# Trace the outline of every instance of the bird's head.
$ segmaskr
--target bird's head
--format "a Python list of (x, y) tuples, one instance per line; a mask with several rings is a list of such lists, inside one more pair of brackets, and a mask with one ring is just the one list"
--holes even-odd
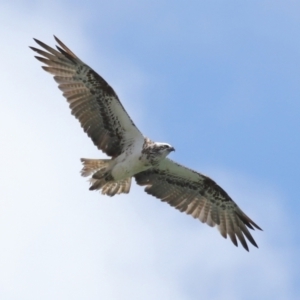
[(160, 162), (161, 160), (166, 158), (170, 152), (175, 151), (174, 147), (166, 143), (154, 142), (148, 139), (145, 139), (145, 142), (143, 146), (142, 155), (144, 159), (149, 161), (151, 163), (150, 164), (154, 165)]
[(153, 151), (156, 155), (156, 156), (161, 158), (162, 159), (166, 157), (170, 152), (175, 151), (174, 146), (173, 148), (170, 144), (164, 143), (155, 142), (153, 145)]

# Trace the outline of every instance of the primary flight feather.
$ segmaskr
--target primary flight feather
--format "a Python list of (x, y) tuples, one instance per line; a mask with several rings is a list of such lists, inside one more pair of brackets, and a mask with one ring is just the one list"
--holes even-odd
[(108, 155), (112, 159), (81, 159), (83, 165), (82, 176), (90, 176), (90, 190), (101, 190), (102, 194), (112, 196), (122, 193), (129, 193), (131, 184), (131, 178), (134, 177), (137, 183), (142, 186), (146, 186), (145, 191), (163, 201), (211, 226), (217, 226), (221, 234), (225, 239), (228, 235), (233, 243), (237, 246), (239, 241), (248, 252), (247, 240), (256, 247), (258, 246), (247, 228), (261, 230), (237, 205), (221, 187), (208, 177), (185, 167), (167, 158), (168, 154), (175, 150), (172, 146), (166, 143), (153, 142), (141, 133), (125, 110), (113, 88), (98, 74), (91, 68), (83, 62), (55, 36), (58, 45), (56, 50), (36, 39), (36, 43), (45, 50), (29, 47), (39, 54), (36, 58), (47, 66), (41, 67), (46, 71), (53, 74), (59, 88), (68, 102), (72, 113), (79, 121), (83, 129), (98, 148)]

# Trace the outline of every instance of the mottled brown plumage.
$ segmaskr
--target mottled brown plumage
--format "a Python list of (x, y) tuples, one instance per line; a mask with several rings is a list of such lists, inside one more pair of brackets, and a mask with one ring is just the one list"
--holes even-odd
[(247, 228), (254, 229), (254, 227), (261, 230), (261, 228), (252, 221), (249, 217), (245, 215), (224, 190), (208, 177), (178, 164), (167, 158), (157, 166), (139, 173), (135, 175), (136, 182), (140, 185), (146, 186), (145, 191), (149, 194), (154, 196), (169, 204), (177, 209), (190, 215), (211, 226), (217, 226), (222, 236), (226, 238), (228, 234), (234, 244), (237, 246), (236, 236), (247, 251), (249, 250), (244, 236), (257, 248), (257, 245)]
[(82, 61), (55, 36), (58, 45), (56, 50), (39, 41), (35, 40), (45, 51), (32, 47), (30, 48), (39, 54), (36, 58), (46, 65), (42, 68), (53, 75), (69, 104), (72, 113), (79, 121), (83, 129), (98, 148), (113, 159), (81, 159), (83, 165), (82, 176), (90, 176), (90, 190), (101, 190), (103, 194), (110, 196), (122, 193), (128, 193), (130, 189), (132, 176), (136, 179), (138, 185), (146, 186), (145, 191), (181, 211), (191, 215), (210, 226), (217, 226), (224, 239), (228, 236), (237, 247), (239, 241), (248, 252), (247, 240), (256, 247), (258, 247), (248, 229), (260, 229), (236, 204), (223, 189), (210, 178), (176, 163), (166, 157), (174, 148), (168, 144), (154, 142), (143, 136), (134, 124), (122, 105), (112, 87), (99, 75)]
[[(47, 65), (42, 67), (44, 70), (54, 75), (54, 78), (63, 94), (67, 100), (71, 109), (72, 114), (80, 121), (82, 127), (97, 147), (111, 157), (116, 157), (121, 154), (125, 144), (131, 138), (135, 138), (140, 133), (126, 112), (114, 91), (105, 80), (92, 69), (81, 61), (77, 56), (58, 39), (55, 38), (60, 47), (57, 47), (58, 51), (35, 39), (36, 42), (48, 52), (32, 47), (30, 48), (44, 57), (36, 56), (38, 60)], [(122, 111), (122, 120), (113, 112), (116, 110)]]

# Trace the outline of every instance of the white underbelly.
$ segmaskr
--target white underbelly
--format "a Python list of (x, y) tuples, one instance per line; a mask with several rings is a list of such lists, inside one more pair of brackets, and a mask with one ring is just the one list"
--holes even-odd
[(116, 180), (120, 180), (126, 178), (131, 177), (136, 174), (149, 168), (151, 166), (146, 166), (139, 158), (139, 156), (135, 156), (131, 155), (133, 156), (129, 156), (122, 160), (117, 163), (113, 168), (111, 173), (115, 181)]

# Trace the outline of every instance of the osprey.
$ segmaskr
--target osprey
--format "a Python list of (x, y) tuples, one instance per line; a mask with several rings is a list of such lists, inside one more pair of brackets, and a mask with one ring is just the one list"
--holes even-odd
[(112, 196), (122, 193), (129, 193), (132, 177), (134, 177), (138, 185), (146, 186), (145, 191), (183, 212), (189, 214), (210, 226), (217, 226), (221, 234), (225, 238), (229, 236), (234, 245), (238, 245), (237, 238), (244, 248), (249, 252), (246, 239), (256, 247), (258, 246), (247, 228), (261, 230), (237, 205), (223, 189), (207, 176), (185, 167), (167, 158), (170, 153), (175, 150), (171, 145), (152, 141), (143, 135), (135, 125), (125, 110), (113, 88), (98, 74), (81, 60), (55, 36), (58, 45), (56, 50), (35, 39), (36, 43), (46, 50), (29, 47), (40, 55), (35, 57), (46, 65), (41, 67), (46, 71), (54, 75), (54, 79), (68, 102), (72, 113), (79, 121), (83, 129), (92, 140), (95, 146), (112, 158), (108, 159), (80, 159), (83, 165), (82, 176), (90, 177), (90, 190), (101, 190), (102, 194)]

